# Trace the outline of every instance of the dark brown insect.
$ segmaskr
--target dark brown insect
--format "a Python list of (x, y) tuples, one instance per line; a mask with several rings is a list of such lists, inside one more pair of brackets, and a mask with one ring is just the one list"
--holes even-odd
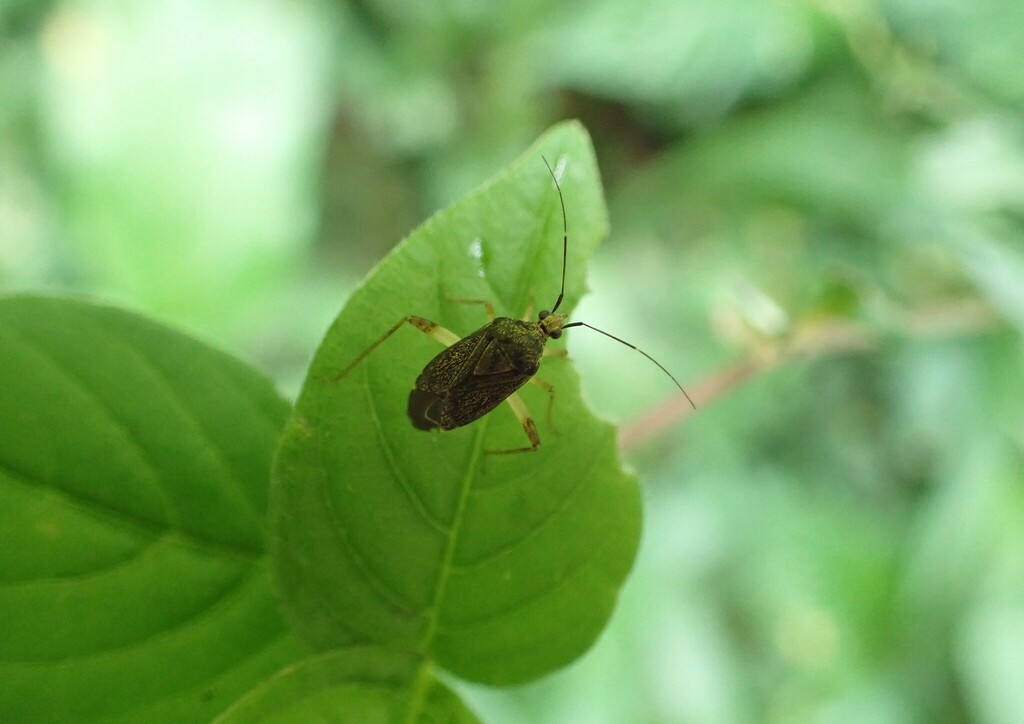
[(564, 297), (568, 237), (565, 205), (557, 178), (549, 163), (544, 159), (559, 196), (563, 220), (563, 261), (560, 293), (551, 311), (541, 310), (536, 321), (518, 320), (506, 317), (495, 317), (493, 306), (489, 301), (456, 299), (451, 301), (484, 305), (489, 322), (470, 335), (461, 339), (451, 331), (427, 319), (411, 315), (400, 320), (367, 348), (334, 378), (339, 381), (406, 322), (447, 347), (428, 363), (418, 377), (408, 399), (408, 414), (415, 428), (426, 430), (450, 430), (469, 424), (485, 415), (503, 402), (508, 402), (530, 442), (529, 447), (487, 451), (492, 454), (536, 451), (541, 444), (535, 423), (516, 391), (529, 381), (537, 384), (549, 394), (549, 413), (554, 400), (554, 387), (536, 378), (542, 356), (565, 355), (565, 350), (547, 350), (547, 339), (559, 339), (564, 329), (582, 326), (596, 331), (641, 353), (668, 375), (693, 406), (692, 401), (674, 376), (652, 357), (632, 344), (583, 322), (567, 322), (567, 315), (556, 313)]

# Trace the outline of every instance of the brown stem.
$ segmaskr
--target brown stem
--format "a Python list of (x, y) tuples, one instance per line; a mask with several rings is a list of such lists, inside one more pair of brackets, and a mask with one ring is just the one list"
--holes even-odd
[[(752, 354), (746, 359), (718, 370), (695, 385), (689, 386), (696, 409), (681, 395), (674, 396), (623, 425), (620, 429), (618, 443), (622, 453), (628, 453), (700, 411), (702, 407), (734, 390), (753, 378), (782, 364), (799, 359), (808, 360), (830, 355), (865, 352), (877, 348), (879, 335), (875, 328), (861, 323), (842, 321), (807, 325), (795, 331), (792, 336), (770, 348)], [(973, 334), (989, 331), (998, 326), (1000, 320), (988, 306), (974, 300), (965, 300), (922, 311), (891, 310), (891, 331), (906, 337), (917, 338), (937, 338), (968, 333)]]

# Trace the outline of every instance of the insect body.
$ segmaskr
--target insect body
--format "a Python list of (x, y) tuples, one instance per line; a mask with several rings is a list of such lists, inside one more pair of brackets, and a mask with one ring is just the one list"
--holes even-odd
[(503, 317), (498, 317), (466, 338), (460, 340), (438, 355), (427, 365), (417, 379), (409, 398), (408, 414), (416, 428), (450, 430), (472, 422), (491, 411), (533, 377), (538, 370), (547, 339), (544, 327), (540, 324)]
[(452, 332), (429, 320), (415, 316), (404, 317), (374, 342), (336, 376), (335, 380), (342, 379), (369, 354), (404, 324), (408, 323), (445, 345), (445, 349), (429, 362), (418, 377), (408, 399), (408, 414), (415, 428), (426, 430), (451, 430), (476, 421), (506, 400), (519, 421), (530, 443), (529, 447), (487, 451), (492, 454), (536, 451), (540, 446), (540, 438), (530, 414), (516, 391), (528, 381), (537, 384), (549, 394), (549, 415), (554, 398), (554, 388), (535, 377), (544, 355), (564, 355), (565, 350), (549, 351), (546, 346), (548, 339), (559, 339), (564, 329), (583, 326), (609, 337), (641, 353), (665, 372), (694, 405), (677, 380), (661, 364), (632, 344), (583, 322), (567, 323), (567, 315), (556, 313), (564, 296), (568, 234), (565, 209), (557, 177), (544, 159), (558, 192), (563, 218), (563, 257), (561, 289), (553, 309), (540, 311), (536, 321), (518, 320), (506, 317), (495, 317), (492, 303), (482, 300), (451, 300), (455, 302), (484, 305), (489, 322), (467, 337), (460, 339)]

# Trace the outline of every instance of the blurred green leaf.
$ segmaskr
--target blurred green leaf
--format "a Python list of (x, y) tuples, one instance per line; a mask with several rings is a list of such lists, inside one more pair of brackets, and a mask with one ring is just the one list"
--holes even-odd
[(273, 537), (278, 584), (292, 619), (311, 644), (322, 649), (362, 640), (416, 652), (466, 679), (502, 684), (532, 679), (573, 660), (589, 647), (606, 623), (636, 551), (640, 519), (637, 482), (619, 468), (612, 427), (594, 418), (579, 401), (577, 378), (566, 360), (550, 360), (539, 373), (558, 390), (550, 425), (540, 413), (548, 400), (542, 391), (524, 388), (524, 397), (536, 417), (544, 445), (534, 454), (487, 457), (482, 451), (522, 445), (522, 429), (504, 406), (463, 429), (431, 435), (414, 429), (406, 416), (406, 396), (419, 371), (439, 350), (436, 343), (409, 327), (399, 331), (340, 383), (329, 380), (397, 320), (413, 312), (465, 335), (485, 321), (478, 307), (452, 303), (447, 297), (494, 300), (498, 313), (518, 317), (532, 303), (548, 305), (557, 293), (562, 257), (559, 203), (541, 156), (546, 156), (561, 175), (570, 227), (566, 312), (582, 294), (585, 259), (607, 226), (598, 175), (588, 138), (580, 125), (566, 124), (554, 128), (510, 168), (468, 198), (430, 219), (378, 267), (347, 304), (318, 351), (278, 454), (274, 475)]
[[(965, 693), (976, 721), (995, 724), (1015, 721), (1024, 710), (1024, 692), (1018, 684), (1024, 676), (1024, 605), (1024, 541), (1019, 528), (1010, 529), (1007, 525), (1005, 541), (999, 555), (993, 556), (993, 565), (981, 586), (976, 600), (969, 608), (954, 636), (955, 651), (957, 667), (963, 678)], [(1019, 517), (1024, 511), (1019, 495), (1011, 504)]]
[(957, 260), (966, 276), (976, 285), (980, 294), (1011, 323), (1019, 329), (1024, 330), (1024, 239), (1024, 229), (1006, 220), (982, 220), (963, 215), (950, 215), (936, 210), (936, 217), (944, 217), (944, 222), (931, 238), (946, 247)]
[(1019, 71), (1021, 49), (1024, 45), (1024, 5), (1014, 0), (987, 0), (969, 3), (950, 3), (939, 0), (885, 0), (881, 6), (894, 31), (910, 46), (933, 57), (944, 66), (944, 70), (959, 77), (1001, 101), (1020, 106), (1024, 101), (1024, 77)]
[(872, 99), (860, 83), (833, 79), (816, 85), (799, 98), (773, 106), (770, 111), (754, 112), (729, 122), (716, 132), (679, 146), (658, 166), (671, 177), (659, 179), (670, 189), (684, 188), (727, 205), (774, 202), (788, 204), (805, 213), (858, 224), (861, 229), (874, 229), (905, 200), (909, 156), (904, 131), (872, 107)]
[(44, 62), (38, 113), (44, 120), (44, 139), (62, 158), (53, 168), (52, 183), (59, 188), (65, 244), (75, 258), (76, 282), (87, 284), (219, 335), (289, 277), (311, 239), (315, 209), (312, 187), (327, 121), (325, 93), (330, 55), (325, 10), (306, 4), (271, 2), (256, 6), (236, 2), (148, 5), (128, 12), (100, 1), (60, 6), (48, 19), (39, 43)]
[(471, 724), (478, 721), (443, 684), (421, 669), (421, 661), (415, 655), (368, 647), (353, 647), (327, 653), (292, 666), (266, 682), (238, 702), (216, 720), (216, 724), (245, 724), (251, 722), (290, 722), (327, 721), (339, 724), (390, 724), (396, 722), (424, 723)]
[(265, 379), (226, 355), (134, 315), (78, 301), (17, 297), (0, 300), (0, 528), (6, 537), (0, 553), (0, 718), (6, 721), (206, 721), (258, 681), (299, 655), (302, 647), (287, 633), (273, 597), (261, 538), (270, 458), (288, 408)]
[(815, 13), (808, 5), (757, 0), (727, 0), (710, 5), (692, 0), (658, 0), (636, 6), (609, 0), (566, 6), (561, 23), (544, 29), (544, 37), (559, 61), (543, 65), (542, 72), (552, 80), (602, 96), (660, 109), (666, 117), (690, 122), (705, 121), (723, 115), (745, 97), (768, 95), (796, 81), (813, 61), (815, 53)]

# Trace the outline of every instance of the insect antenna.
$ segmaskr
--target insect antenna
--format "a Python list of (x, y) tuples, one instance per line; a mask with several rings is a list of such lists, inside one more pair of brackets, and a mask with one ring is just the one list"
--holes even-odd
[(541, 156), (554, 182), (558, 195), (560, 203), (563, 222), (563, 259), (560, 292), (556, 301), (549, 313), (556, 312), (563, 300), (566, 274), (567, 246), (567, 227), (566, 212), (562, 192), (557, 178), (551, 166), (545, 157)]
[[(555, 304), (550, 311), (552, 315), (559, 307), (563, 300), (566, 274), (567, 250), (567, 244), (568, 238), (566, 212), (562, 193), (558, 179), (547, 159), (542, 155), (543, 160), (554, 182), (559, 198), (563, 222), (563, 259), (560, 292)], [(626, 341), (584, 322), (575, 322), (562, 325), (561, 329), (582, 326), (602, 334), (640, 353), (651, 361), (670, 377), (686, 398), (694, 409), (696, 409), (694, 402), (676, 378), (659, 362), (641, 349)], [(542, 319), (546, 316), (542, 311)]]
[(632, 344), (611, 334), (586, 323), (577, 321), (563, 325), (562, 329), (582, 326), (602, 334), (638, 352), (650, 360), (669, 376), (684, 395), (694, 409), (696, 409), (694, 402), (676, 378), (660, 363), (644, 351)]

